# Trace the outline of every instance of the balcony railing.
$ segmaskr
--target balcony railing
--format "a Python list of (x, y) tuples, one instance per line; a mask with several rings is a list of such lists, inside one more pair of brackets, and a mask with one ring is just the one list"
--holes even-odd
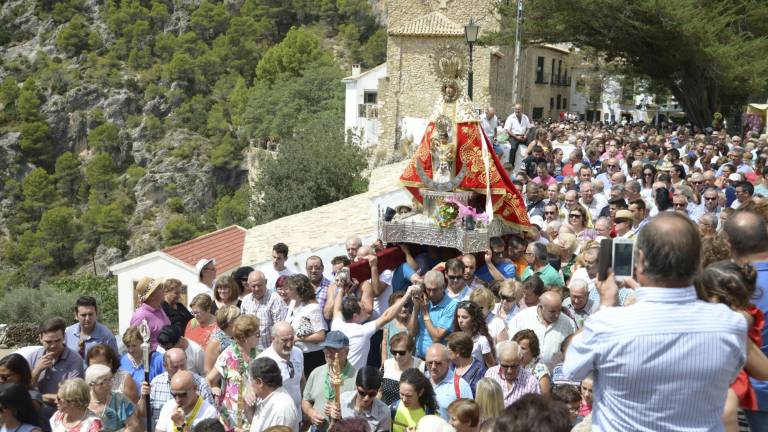
[(358, 117), (360, 118), (373, 119), (378, 118), (378, 105), (371, 103), (364, 103), (358, 105)]
[(568, 76), (554, 76), (551, 78), (550, 85), (552, 86), (567, 87), (571, 87), (572, 77)]

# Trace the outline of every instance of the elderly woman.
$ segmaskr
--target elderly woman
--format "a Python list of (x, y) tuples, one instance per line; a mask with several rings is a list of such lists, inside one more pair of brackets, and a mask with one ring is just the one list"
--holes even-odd
[(144, 277), (136, 284), (135, 291), (140, 304), (134, 312), (129, 323), (133, 328), (137, 328), (145, 319), (148, 325), (150, 334), (150, 347), (152, 351), (156, 350), (158, 345), (157, 338), (162, 328), (167, 325), (171, 325), (171, 321), (163, 310), (161, 305), (164, 299), (164, 293), (161, 287), (162, 281), (154, 278)]
[(322, 343), (325, 339), (327, 327), (320, 307), (316, 299), (314, 290), (307, 276), (300, 274), (287, 276), (285, 287), (291, 301), (288, 308), (286, 319), (296, 332), (296, 346), (301, 349), (304, 354), (304, 369), (307, 377), (317, 367), (325, 363), (325, 357), (323, 353)]
[(90, 366), (99, 364), (109, 367), (112, 373), (112, 391), (118, 393), (122, 393), (135, 404), (139, 401), (139, 396), (137, 387), (130, 374), (124, 370), (120, 370), (120, 358), (109, 345), (99, 344), (92, 347), (88, 352), (86, 358), (86, 365)]
[(256, 348), (259, 342), (259, 321), (254, 315), (239, 315), (232, 324), (232, 334), (235, 342), (222, 351), (217, 360), (214, 367), (208, 374), (206, 378), (214, 393), (218, 395), (218, 405), (220, 417), (228, 431), (232, 431), (236, 428), (247, 429), (250, 422), (247, 418), (245, 410), (247, 403), (246, 393), (250, 391), (248, 385), (250, 381), (249, 364), (257, 356)]
[(217, 280), (214, 292), (214, 303), (210, 312), (215, 314), (218, 309), (227, 306), (233, 306), (240, 308), (242, 302), (240, 299), (241, 290), (240, 286), (235, 278), (231, 276), (222, 276)]
[(214, 367), (215, 363), (222, 351), (234, 342), (232, 338), (233, 334), (233, 329), (231, 325), (234, 321), (241, 313), (240, 309), (234, 306), (227, 306), (217, 311), (216, 316), (216, 321), (218, 328), (212, 333), (205, 351), (204, 368), (205, 373), (208, 374)]
[[(126, 349), (126, 353), (121, 357), (120, 364), (120, 369), (128, 373), (132, 378), (137, 388), (141, 388), (141, 384), (145, 378), (145, 368), (143, 362), (143, 355), (141, 346), (143, 339), (137, 327), (129, 327), (125, 332), (122, 339)], [(163, 355), (156, 351), (151, 351), (150, 356), (149, 380), (151, 381), (155, 376), (163, 373), (164, 369), (162, 359)]]
[(493, 314), (498, 317), (508, 326), (514, 317), (522, 308), (520, 304), (523, 299), (524, 292), (522, 282), (510, 279), (502, 282), (499, 291), (499, 297), (500, 301), (493, 307)]
[(52, 432), (99, 432), (103, 430), (103, 424), (101, 419), (94, 413), (89, 410), (90, 396), (89, 387), (82, 378), (75, 378), (66, 380), (60, 384), (56, 400), (58, 409), (50, 420), (50, 424)]
[(557, 255), (560, 259), (561, 265), (560, 269), (564, 280), (566, 283), (571, 277), (576, 258), (575, 252), (578, 245), (577, 238), (574, 234), (563, 234), (556, 239), (551, 243), (552, 247), (551, 252)]
[(470, 386), (474, 395), (477, 382), (483, 377), (487, 369), (485, 362), (473, 355), (474, 344), (472, 336), (462, 331), (457, 331), (449, 335), (447, 339), (447, 344), (449, 359), (451, 363), (451, 368), (456, 376), (463, 378)]
[(549, 370), (545, 364), (540, 361), (540, 357), (539, 340), (533, 330), (527, 329), (518, 331), (512, 338), (512, 341), (517, 342), (522, 352), (522, 359), (521, 364), (538, 380), (541, 394), (545, 396), (549, 396), (551, 392), (551, 388), (552, 384)]
[(210, 311), (213, 304), (211, 297), (204, 293), (196, 295), (190, 304), (191, 312), (193, 317), (187, 324), (184, 334), (187, 339), (197, 342), (203, 349), (206, 349), (211, 336), (218, 328), (215, 317)]
[(415, 368), (423, 372), (425, 371), (425, 361), (412, 355), (415, 345), (415, 341), (413, 337), (409, 336), (407, 332), (400, 332), (392, 336), (389, 340), (390, 353), (392, 357), (385, 360), (383, 364), (383, 368), (382, 391), (381, 400), (388, 405), (399, 399), (399, 382), (402, 372), (411, 368)]
[(192, 315), (183, 304), (179, 302), (184, 287), (181, 281), (177, 279), (170, 278), (162, 282), (162, 289), (164, 293), (164, 301), (160, 304), (163, 310), (170, 320), (171, 324), (175, 326), (183, 333), (186, 327), (188, 322), (192, 319)]
[[(494, 343), (500, 342), (508, 339), (507, 326), (504, 320), (494, 314), (492, 311), (496, 303), (496, 298), (491, 290), (487, 288), (482, 287), (474, 290), (470, 295), (470, 301), (474, 302), (482, 308), (482, 313), (485, 318), (488, 331)], [(504, 286), (507, 280), (500, 282), (500, 286)]]
[(123, 394), (112, 391), (112, 371), (107, 365), (93, 364), (85, 371), (85, 381), (90, 387), (90, 402), (87, 408), (101, 419), (103, 431), (108, 432), (118, 431), (124, 429), (128, 432), (141, 431), (143, 427), (134, 404)]

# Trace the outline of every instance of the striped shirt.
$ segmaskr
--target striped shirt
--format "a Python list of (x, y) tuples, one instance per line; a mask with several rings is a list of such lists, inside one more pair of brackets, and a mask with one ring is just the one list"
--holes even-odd
[(255, 315), (259, 321), (259, 328), (261, 329), (259, 337), (260, 352), (271, 346), (271, 329), (274, 324), (282, 319), (284, 314), (283, 302), (276, 292), (267, 291), (259, 301), (252, 293), (243, 298), (241, 305), (241, 313), (246, 314)]
[(641, 288), (636, 290), (637, 303), (629, 307), (617, 307), (598, 312), (586, 320), (583, 332), (573, 338), (562, 370), (568, 379), (580, 380), (594, 372), (593, 431), (722, 431), (723, 427), (720, 418), (728, 389), (746, 360), (746, 320), (725, 305), (700, 302), (693, 287), (681, 288)]
[(538, 380), (527, 370), (522, 367), (517, 368), (519, 371), (516, 379), (510, 383), (502, 376), (500, 366), (496, 365), (486, 371), (485, 377), (490, 378), (497, 382), (501, 387), (505, 407), (508, 407), (523, 396), (530, 393), (535, 394), (540, 394), (540, 388)]

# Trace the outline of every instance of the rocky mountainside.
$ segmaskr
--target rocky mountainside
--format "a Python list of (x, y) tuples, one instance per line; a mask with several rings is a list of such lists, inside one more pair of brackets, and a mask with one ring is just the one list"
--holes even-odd
[(232, 0), (219, 1), (169, 0), (9, 0), (0, 5), (0, 254), (0, 286), (35, 286), (48, 278), (110, 264), (234, 223), (246, 226), (254, 222), (245, 153), (263, 143), (286, 141), (296, 136), (298, 119), (343, 115), (342, 68), (355, 61), (373, 65), (383, 60), (386, 39), (367, 0), (316, 1)]

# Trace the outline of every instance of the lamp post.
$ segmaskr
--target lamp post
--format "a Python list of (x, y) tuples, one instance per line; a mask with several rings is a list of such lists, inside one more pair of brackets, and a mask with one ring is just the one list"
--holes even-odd
[(473, 46), (477, 40), (477, 38), (479, 31), (479, 25), (474, 20), (474, 18), (470, 18), (470, 21), (464, 26), (465, 32), (465, 39), (469, 46), (469, 54), (468, 77), (468, 96), (471, 101), (473, 98)]

